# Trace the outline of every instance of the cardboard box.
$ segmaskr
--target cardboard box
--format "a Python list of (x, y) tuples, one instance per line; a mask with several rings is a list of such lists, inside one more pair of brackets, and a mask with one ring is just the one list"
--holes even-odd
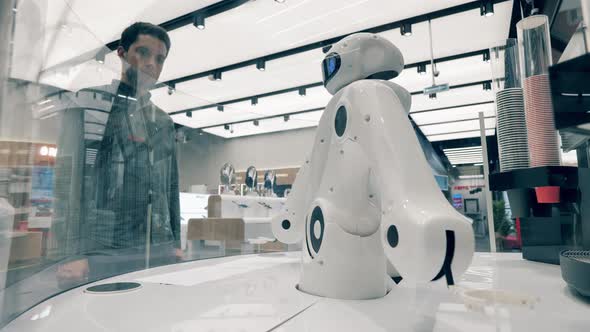
[(11, 247), (9, 255), (9, 264), (19, 263), (20, 262), (33, 260), (41, 258), (42, 248), (42, 232), (10, 232), (8, 236), (11, 242)]

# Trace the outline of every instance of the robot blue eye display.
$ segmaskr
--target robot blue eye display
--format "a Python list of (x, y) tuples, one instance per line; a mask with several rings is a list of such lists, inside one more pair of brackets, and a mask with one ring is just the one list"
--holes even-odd
[(328, 63), (328, 75), (332, 75), (336, 69), (336, 58), (332, 57), (331, 57), (327, 59)]
[(341, 56), (336, 53), (329, 53), (325, 58), (322, 63), (322, 72), (324, 79), (324, 84), (331, 80), (332, 77), (337, 73), (340, 68), (341, 62)]

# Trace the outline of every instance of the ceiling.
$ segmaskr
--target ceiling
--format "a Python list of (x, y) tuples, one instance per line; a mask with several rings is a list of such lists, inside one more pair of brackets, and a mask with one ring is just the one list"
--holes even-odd
[[(270, 0), (252, 0), (238, 7), (207, 18), (205, 30), (199, 30), (191, 24), (170, 31), (172, 47), (159, 81), (179, 80), (172, 95), (165, 86), (152, 91), (152, 100), (172, 116), (176, 123), (192, 128), (200, 128), (211, 134), (229, 138), (317, 126), (323, 109), (331, 97), (321, 85), (320, 65), (324, 55), (320, 48), (298, 51), (302, 46), (359, 31), (471, 3), (471, 0), (413, 0), (411, 7), (403, 0), (286, 0), (283, 4)], [(49, 1), (21, 1), (17, 17), (16, 40), (11, 76), (16, 78), (39, 82), (74, 91), (87, 87), (106, 84), (119, 76), (120, 60), (105, 45), (118, 39), (118, 34), (130, 23), (139, 20), (159, 24), (219, 2), (211, 0), (170, 0), (166, 2), (151, 0), (119, 1), (53, 0)], [(447, 83), (453, 88), (438, 94), (435, 101), (421, 94), (422, 89), (432, 84), (431, 69), (427, 64), (427, 75), (420, 75), (412, 65), (393, 81), (413, 92), (411, 117), (431, 142), (479, 136), (478, 112), (485, 114), (486, 134), (493, 135), (495, 126), (493, 93), (484, 90), (481, 82), (491, 80), (491, 69), (478, 52), (503, 43), (508, 35), (513, 1), (495, 1), (493, 17), (480, 16), (479, 7), (432, 20), (433, 54), (440, 74), (436, 79), (436, 84)], [(412, 36), (402, 36), (398, 28), (382, 31), (378, 33), (391, 41), (403, 52), (406, 66), (430, 60), (428, 21), (412, 24)], [(264, 73), (253, 66), (231, 66), (238, 63), (261, 58), (284, 51), (293, 51), (286, 56), (267, 61)], [(92, 59), (66, 66), (60, 64), (102, 48), (107, 54), (103, 64)], [(187, 80), (188, 76), (225, 67), (233, 68), (223, 72), (222, 80), (214, 81), (205, 76)], [(304, 96), (300, 96), (296, 88), (309, 85)], [(259, 96), (257, 105), (252, 105), (250, 97)], [(34, 53), (30, 45), (39, 45)], [(104, 17), (109, 17), (109, 24), (104, 24)], [(218, 110), (218, 105), (223, 105), (223, 113)], [(259, 118), (258, 127), (252, 122)], [(288, 121), (283, 117), (290, 113)]]

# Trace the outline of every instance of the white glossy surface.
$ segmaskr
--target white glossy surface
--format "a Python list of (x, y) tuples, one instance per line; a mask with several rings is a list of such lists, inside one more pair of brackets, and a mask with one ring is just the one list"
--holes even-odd
[[(461, 295), (448, 290), (441, 282), (418, 286), (402, 282), (384, 297), (376, 300), (349, 301), (320, 298), (302, 293), (295, 289), (299, 271), (298, 253), (270, 254), (211, 259), (137, 272), (103, 281), (135, 281), (152, 277), (156, 283), (145, 281), (139, 291), (116, 295), (86, 295), (81, 287), (47, 300), (19, 317), (5, 328), (4, 332), (39, 331), (85, 331), (89, 332), (140, 331), (267, 331), (291, 317), (297, 315), (274, 331), (484, 331), (587, 332), (590, 325), (590, 302), (571, 292), (561, 278), (559, 266), (526, 261), (518, 254), (499, 254), (477, 253), (471, 266), (458, 283), (461, 289), (505, 290), (511, 293), (540, 298), (534, 308), (496, 303), (481, 312), (468, 310)], [(187, 285), (175, 278), (180, 276), (188, 281)], [(260, 267), (248, 268), (251, 263)], [(308, 310), (296, 314), (311, 305)]]

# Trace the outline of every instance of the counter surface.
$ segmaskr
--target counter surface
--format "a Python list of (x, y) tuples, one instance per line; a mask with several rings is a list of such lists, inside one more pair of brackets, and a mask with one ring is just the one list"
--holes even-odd
[[(402, 281), (399, 285), (390, 284), (393, 289), (384, 297), (376, 300), (348, 301), (321, 298), (299, 292), (295, 287), (299, 277), (299, 252), (239, 256), (202, 260), (136, 272), (95, 283), (91, 285), (117, 281), (137, 281), (143, 285), (140, 289), (124, 293), (106, 295), (91, 294), (83, 292), (89, 285), (74, 289), (45, 301), (22, 315), (5, 327), (4, 331), (103, 331), (381, 331), (590, 331), (590, 301), (571, 291), (561, 278), (559, 266), (537, 263), (523, 260), (520, 254), (499, 254), (477, 253), (469, 270), (462, 276), (456, 289), (449, 289), (441, 282), (417, 285)], [(479, 310), (469, 309), (462, 294), (469, 289), (502, 290), (513, 296), (538, 299), (534, 307), (493, 302)]]

